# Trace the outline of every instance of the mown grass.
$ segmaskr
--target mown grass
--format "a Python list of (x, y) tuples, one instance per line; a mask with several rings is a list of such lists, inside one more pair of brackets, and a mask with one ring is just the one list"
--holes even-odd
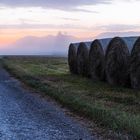
[(140, 138), (140, 92), (130, 89), (119, 87), (113, 87), (103, 82), (93, 82), (92, 80), (82, 77), (70, 74), (68, 69), (67, 60), (66, 58), (44, 57), (8, 57), (3, 59), (3, 64), (5, 68), (15, 76), (20, 79), (27, 84), (41, 92), (48, 95), (52, 97), (58, 101), (62, 104), (68, 107), (72, 110), (76, 112), (93, 120), (104, 127), (108, 127), (116, 131), (124, 131), (130, 134), (136, 139)]

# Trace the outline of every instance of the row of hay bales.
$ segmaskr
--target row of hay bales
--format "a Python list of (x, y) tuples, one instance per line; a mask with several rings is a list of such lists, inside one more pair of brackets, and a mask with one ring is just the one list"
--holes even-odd
[(116, 38), (98, 39), (97, 39), (92, 42), (88, 42), (74, 43), (69, 45), (68, 60), (69, 66), (71, 73), (76, 74), (82, 75), (83, 76), (90, 77), (95, 81), (99, 80), (102, 81), (106, 81), (110, 84), (112, 85), (129, 86), (136, 89), (140, 89), (140, 37), (114, 37)]

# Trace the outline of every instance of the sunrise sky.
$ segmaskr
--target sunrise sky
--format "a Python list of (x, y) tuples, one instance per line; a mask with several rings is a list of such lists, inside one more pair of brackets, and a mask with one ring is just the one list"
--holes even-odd
[(28, 36), (34, 36), (41, 37), (51, 35), (57, 35), (60, 31), (64, 34), (73, 36), (84, 40), (92, 38), (101, 37), (107, 37), (113, 34), (110, 33), (115, 33), (115, 35), (121, 35), (122, 33), (126, 35), (135, 35), (139, 34), (140, 30), (140, 0), (0, 0), (0, 44), (3, 45), (12, 43), (21, 38)]

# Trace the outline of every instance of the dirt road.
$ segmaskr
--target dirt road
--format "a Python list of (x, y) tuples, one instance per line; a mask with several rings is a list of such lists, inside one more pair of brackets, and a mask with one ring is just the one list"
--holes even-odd
[(65, 113), (63, 110), (52, 102), (48, 100), (48, 101), (41, 98), (41, 97), (37, 96), (26, 89), (24, 89), (20, 82), (11, 77), (3, 68), (0, 68), (0, 140), (81, 140), (94, 140), (93, 136), (88, 131), (86, 128), (81, 125), (81, 123), (67, 115)]

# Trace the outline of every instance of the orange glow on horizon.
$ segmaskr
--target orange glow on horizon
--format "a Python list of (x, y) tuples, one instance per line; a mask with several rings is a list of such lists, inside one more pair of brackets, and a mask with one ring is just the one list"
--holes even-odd
[(17, 40), (27, 36), (34, 36), (41, 37), (51, 35), (57, 35), (60, 30), (63, 33), (67, 33), (65, 34), (73, 36), (79, 39), (83, 39), (92, 38), (99, 34), (101, 32), (98, 32), (84, 31), (76, 29), (77, 30), (73, 29), (56, 29), (58, 30), (54, 29), (45, 29), (47, 30), (43, 29), (1, 29), (0, 32), (1, 33), (0, 36), (0, 45), (6, 45), (16, 42)]

